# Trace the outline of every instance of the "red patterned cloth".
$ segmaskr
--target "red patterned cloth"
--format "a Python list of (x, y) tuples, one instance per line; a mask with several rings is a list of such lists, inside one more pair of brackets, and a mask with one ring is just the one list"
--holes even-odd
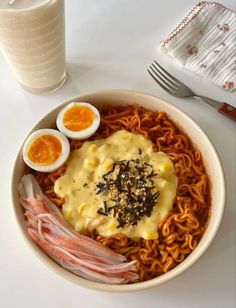
[(191, 10), (168, 37), (161, 42), (161, 49), (178, 62), (185, 68), (205, 78), (211, 82), (227, 91), (236, 92), (236, 14), (219, 3), (203, 1), (197, 4)]

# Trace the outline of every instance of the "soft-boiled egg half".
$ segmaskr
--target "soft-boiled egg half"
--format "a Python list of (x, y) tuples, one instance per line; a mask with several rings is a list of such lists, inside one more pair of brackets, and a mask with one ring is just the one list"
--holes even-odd
[(43, 172), (50, 172), (54, 171), (64, 164), (68, 158), (70, 151), (70, 147), (68, 139), (60, 132), (56, 130), (52, 129), (41, 129), (36, 131), (29, 136), (26, 141), (23, 148), (23, 158), (26, 164), (31, 168), (38, 171)]
[(59, 113), (57, 117), (56, 123), (59, 130), (69, 138), (72, 139), (84, 139), (88, 138), (94, 134), (98, 128), (100, 123), (100, 115), (97, 109), (92, 105), (88, 103), (82, 102), (72, 102), (63, 108)]

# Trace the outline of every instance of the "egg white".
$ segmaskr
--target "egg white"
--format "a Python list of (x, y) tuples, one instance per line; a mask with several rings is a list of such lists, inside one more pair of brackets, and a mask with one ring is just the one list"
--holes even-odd
[[(81, 140), (86, 139), (90, 137), (95, 133), (98, 128), (100, 124), (100, 115), (97, 109), (92, 105), (88, 103), (84, 102), (73, 102), (62, 108), (57, 117), (56, 123), (59, 130), (70, 139)], [(68, 129), (64, 126), (63, 119), (65, 112), (69, 109), (73, 107), (74, 106), (85, 106), (91, 110), (95, 116), (95, 118), (92, 123), (91, 126), (83, 130), (79, 131), (72, 131)]]
[[(28, 166), (33, 169), (42, 172), (53, 172), (64, 164), (68, 158), (70, 153), (70, 145), (68, 139), (60, 132), (54, 129), (40, 129), (31, 134), (27, 139), (24, 144), (23, 151), (23, 159)], [(62, 150), (61, 154), (57, 160), (53, 163), (49, 165), (41, 165), (31, 161), (28, 155), (29, 150), (30, 146), (33, 142), (33, 141), (39, 137), (43, 136), (44, 135), (52, 135), (60, 140), (60, 141), (62, 145)]]

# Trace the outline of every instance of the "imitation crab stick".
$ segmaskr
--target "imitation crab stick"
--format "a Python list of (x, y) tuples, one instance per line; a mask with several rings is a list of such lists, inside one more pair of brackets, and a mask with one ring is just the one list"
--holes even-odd
[(126, 258), (92, 239), (76, 232), (72, 228), (64, 219), (60, 211), (43, 193), (39, 185), (32, 174), (23, 176), (19, 185), (20, 203), (24, 207), (28, 230), (29, 235), (33, 241), (37, 243), (52, 259), (66, 269), (83, 278), (99, 282), (114, 284), (119, 284), (137, 281), (138, 275), (135, 273), (136, 267), (135, 268), (136, 261), (126, 262)]

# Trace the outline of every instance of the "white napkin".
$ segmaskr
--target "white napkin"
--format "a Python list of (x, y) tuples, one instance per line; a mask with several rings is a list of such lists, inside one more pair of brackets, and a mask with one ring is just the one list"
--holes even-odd
[(236, 92), (236, 13), (218, 3), (205, 1), (197, 4), (192, 9), (167, 38), (161, 42), (161, 49), (182, 65), (185, 68), (205, 78), (209, 81), (219, 86), (228, 91)]

